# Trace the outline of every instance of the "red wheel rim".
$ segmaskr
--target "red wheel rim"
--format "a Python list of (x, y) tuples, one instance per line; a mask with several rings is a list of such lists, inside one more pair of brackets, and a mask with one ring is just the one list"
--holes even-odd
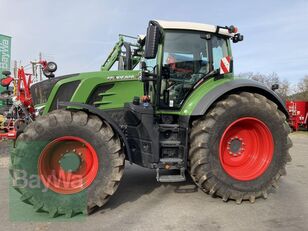
[(221, 138), (219, 152), (220, 162), (224, 170), (232, 177), (241, 181), (247, 181), (256, 179), (266, 171), (272, 161), (274, 149), (274, 144), (272, 135), (268, 127), (261, 121), (255, 118), (249, 117), (244, 117), (235, 121), (227, 127)]
[[(51, 142), (45, 147), (40, 156), (38, 162), (38, 170), (40, 178), (43, 183), (48, 189), (61, 194), (71, 194), (79, 192), (90, 186), (97, 174), (99, 166), (97, 153), (93, 147), (87, 142), (79, 137), (69, 136), (65, 136), (56, 139)], [(68, 169), (67, 165), (71, 165), (71, 169)]]

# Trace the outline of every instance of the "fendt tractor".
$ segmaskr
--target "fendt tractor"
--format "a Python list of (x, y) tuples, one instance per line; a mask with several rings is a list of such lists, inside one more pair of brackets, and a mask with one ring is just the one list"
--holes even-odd
[(122, 178), (125, 161), (155, 170), (157, 181), (165, 183), (184, 182), (189, 175), (201, 190), (224, 201), (233, 200), (240, 204), (244, 199), (253, 203), (258, 198), (267, 198), (269, 192), (278, 187), (278, 180), (285, 172), (286, 163), (291, 160), (288, 149), (293, 145), (288, 137), (290, 130), (287, 120), (288, 114), (282, 101), (274, 91), (255, 81), (235, 78), (233, 72), (233, 60), (231, 50), (231, 42), (236, 43), (242, 41), (243, 37), (234, 26), (225, 27), (194, 23), (153, 20), (149, 22), (146, 36), (138, 36), (136, 40), (120, 34), (120, 39), (99, 71), (95, 72), (75, 74), (52, 78), (32, 85), (31, 90), (34, 105), (39, 115), (18, 137), (11, 158), (10, 172), (13, 179), (13, 187), (22, 195), (21, 200), (33, 206), (35, 210), (49, 213), (52, 217), (63, 215), (70, 217), (82, 213), (87, 214), (95, 208), (103, 206), (115, 192)]

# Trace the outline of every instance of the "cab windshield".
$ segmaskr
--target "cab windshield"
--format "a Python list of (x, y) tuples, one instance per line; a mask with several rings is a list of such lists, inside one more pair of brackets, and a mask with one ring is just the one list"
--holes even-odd
[[(219, 62), (222, 57), (227, 56), (227, 44), (226, 39), (221, 39), (215, 36), (208, 40), (204, 38), (204, 32), (180, 31), (167, 31), (164, 37), (163, 66), (170, 71), (170, 78), (161, 80), (160, 95), (160, 104), (162, 107), (175, 108), (179, 108), (194, 85), (202, 78), (213, 69), (219, 68)], [(215, 55), (212, 61), (209, 59), (210, 55), (209, 49), (212, 49), (211, 54)], [(166, 95), (169, 98), (166, 100)]]

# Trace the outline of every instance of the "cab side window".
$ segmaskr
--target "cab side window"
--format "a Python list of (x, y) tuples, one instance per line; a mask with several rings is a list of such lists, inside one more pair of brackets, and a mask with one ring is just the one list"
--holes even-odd
[(214, 36), (213, 36), (211, 40), (212, 41), (213, 63), (214, 70), (219, 69), (220, 65), (220, 60), (224, 57), (228, 56), (228, 47), (226, 39), (221, 38)]

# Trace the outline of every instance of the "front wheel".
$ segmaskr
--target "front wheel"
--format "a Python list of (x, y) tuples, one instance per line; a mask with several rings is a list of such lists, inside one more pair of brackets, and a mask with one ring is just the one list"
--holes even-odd
[(10, 170), (13, 180), (13, 187), (22, 195), (21, 200), (32, 205), (36, 211), (44, 211), (49, 213), (52, 217), (64, 214), (69, 217), (79, 213), (87, 213), (96, 206), (101, 206), (105, 204), (110, 197), (116, 190), (123, 174), (125, 156), (120, 139), (110, 126), (95, 115), (89, 115), (83, 111), (75, 112), (64, 110), (58, 110), (44, 116), (39, 117), (25, 129), (25, 132), (18, 137), (15, 150), (11, 155), (11, 166)]
[(232, 199), (239, 203), (243, 200), (250, 200), (250, 202), (254, 202), (256, 198), (262, 197), (266, 198), (271, 187), (277, 187), (280, 176), (285, 174), (285, 164), (292, 159), (289, 154), (289, 148), (293, 145), (288, 136), (290, 129), (286, 121), (286, 117), (278, 108), (276, 104), (261, 95), (244, 92), (243, 93), (230, 95), (225, 99), (220, 101), (211, 109), (207, 115), (193, 122), (190, 137), (190, 149), (189, 153), (190, 173), (197, 185), (203, 190), (214, 196), (219, 196), (225, 201)]

